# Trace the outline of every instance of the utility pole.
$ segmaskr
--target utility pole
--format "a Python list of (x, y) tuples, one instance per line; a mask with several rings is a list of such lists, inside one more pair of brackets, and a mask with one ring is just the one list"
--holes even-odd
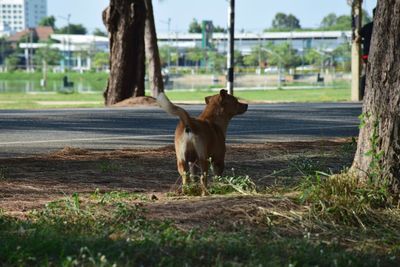
[(170, 68), (171, 62), (171, 18), (168, 18), (168, 50), (167, 54), (168, 52), (167, 63), (168, 69)]
[(234, 34), (235, 30), (235, 0), (229, 0), (228, 17), (228, 43), (227, 64), (227, 89), (229, 94), (233, 95), (234, 79), (234, 42), (235, 38)]
[(67, 50), (68, 56), (67, 67), (67, 71), (69, 71), (70, 67), (71, 53), (70, 36), (70, 20), (71, 14), (68, 14), (67, 18), (68, 28), (67, 32), (68, 36), (67, 45), (68, 52)]

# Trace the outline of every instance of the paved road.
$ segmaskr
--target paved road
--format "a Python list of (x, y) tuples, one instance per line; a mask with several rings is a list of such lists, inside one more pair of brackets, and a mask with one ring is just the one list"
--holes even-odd
[[(31, 111), (21, 110), (0, 110), (0, 157), (20, 156), (53, 151), (69, 146), (96, 149), (115, 149), (119, 148), (159, 146), (173, 143), (173, 135), (177, 119), (168, 115), (158, 108), (149, 108), (96, 109), (35, 110)], [(356, 103), (336, 103), (334, 104), (276, 104), (250, 105), (248, 112), (233, 119), (228, 130), (228, 143), (277, 141), (286, 140), (304, 140), (339, 137), (356, 136), (358, 132), (358, 116), (361, 112), (361, 105)], [(199, 114), (202, 109), (201, 105), (185, 106), (193, 116)]]

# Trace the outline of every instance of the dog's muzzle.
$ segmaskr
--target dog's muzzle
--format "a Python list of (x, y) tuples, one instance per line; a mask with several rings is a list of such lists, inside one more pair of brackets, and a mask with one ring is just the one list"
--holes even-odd
[(241, 102), (240, 106), (241, 104), (240, 112), (237, 114), (242, 114), (246, 112), (248, 109), (248, 104), (242, 104)]

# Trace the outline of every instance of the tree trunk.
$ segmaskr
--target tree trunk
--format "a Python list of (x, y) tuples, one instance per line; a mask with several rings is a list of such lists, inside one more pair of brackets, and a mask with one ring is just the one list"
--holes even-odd
[(400, 175), (400, 48), (400, 0), (382, 0), (378, 1), (377, 11), (374, 20), (374, 26), (367, 70), (366, 93), (364, 100), (362, 120), (362, 127), (360, 131), (356, 155), (351, 170), (353, 172), (361, 178), (378, 179), (388, 178), (394, 190), (399, 189)]
[(145, 27), (145, 40), (146, 54), (148, 62), (148, 68), (149, 78), (152, 95), (153, 97), (157, 97), (158, 93), (164, 91), (164, 84), (161, 69), (161, 65), (160, 58), (157, 41), (157, 37), (154, 19), (152, 0), (145, 0), (147, 12), (147, 15)]
[(133, 96), (144, 96), (145, 55), (144, 50), (144, 32), (146, 16), (146, 9), (144, 0), (110, 0), (109, 6), (103, 13), (103, 21), (109, 33), (110, 43), (110, 73), (107, 87), (104, 93), (105, 103), (108, 106), (116, 103)]

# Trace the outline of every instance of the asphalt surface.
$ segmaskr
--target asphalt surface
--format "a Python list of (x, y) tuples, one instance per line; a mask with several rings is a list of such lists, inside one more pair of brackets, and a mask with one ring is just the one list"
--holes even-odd
[[(143, 147), (157, 147), (172, 144), (174, 131), (178, 120), (156, 107), (136, 108), (38, 110), (0, 110), (0, 158), (24, 156), (55, 151), (67, 146), (91, 149), (113, 149)], [(245, 114), (233, 118), (228, 129), (227, 143), (241, 143), (245, 142), (258, 143), (269, 141), (289, 141), (358, 136), (358, 117), (361, 112), (361, 103), (336, 103), (308, 104), (273, 104), (251, 105)], [(198, 115), (204, 107), (200, 105), (186, 105), (185, 108), (194, 116)]]

